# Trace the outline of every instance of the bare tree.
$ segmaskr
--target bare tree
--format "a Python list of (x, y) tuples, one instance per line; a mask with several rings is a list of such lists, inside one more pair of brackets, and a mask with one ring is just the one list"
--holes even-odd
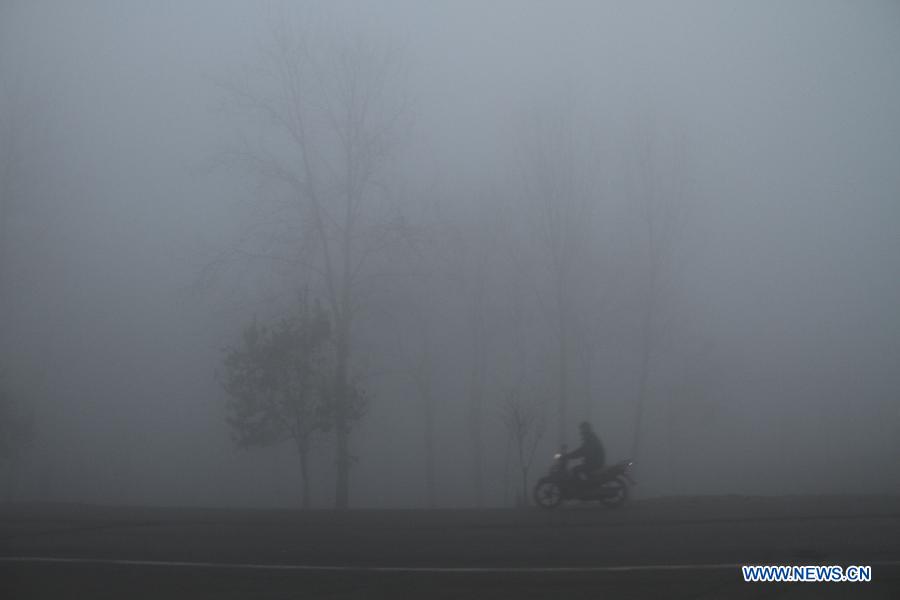
[(454, 279), (462, 296), (467, 370), (466, 379), (467, 404), (466, 409), (466, 424), (468, 432), (470, 453), (470, 469), (477, 507), (483, 506), (485, 501), (485, 449), (484, 430), (492, 344), (497, 330), (497, 317), (493, 302), (495, 264), (499, 257), (502, 223), (502, 215), (490, 208), (490, 204), (476, 194), (479, 199), (479, 209), (450, 228), (452, 237), (448, 244), (454, 253)]
[(487, 261), (479, 260), (469, 278), (470, 286), (466, 314), (466, 323), (469, 336), (468, 356), (469, 370), (467, 383), (468, 401), (466, 420), (469, 432), (471, 463), (471, 472), (475, 488), (476, 506), (483, 506), (485, 497), (484, 474), (485, 449), (484, 444), (484, 414), (490, 342), (487, 286), (489, 281), (486, 273)]
[(591, 220), (597, 192), (593, 147), (578, 134), (572, 110), (562, 112), (541, 114), (533, 122), (529, 143), (523, 145), (527, 153), (522, 164), (523, 178), (526, 184), (534, 230), (546, 253), (551, 289), (549, 302), (541, 301), (557, 333), (557, 421), (559, 443), (565, 440), (569, 408), (571, 365), (576, 306), (575, 298), (577, 269), (584, 257), (587, 240), (591, 233)]
[(520, 507), (528, 504), (528, 478), (530, 469), (533, 463), (536, 451), (543, 437), (546, 424), (542, 408), (536, 403), (525, 400), (517, 387), (512, 387), (507, 392), (505, 400), (501, 408), (501, 419), (510, 441), (515, 449), (517, 463), (521, 478), (521, 488), (517, 503)]
[(638, 129), (634, 138), (634, 170), (629, 182), (629, 194), (640, 212), (645, 245), (645, 267), (641, 284), (638, 385), (635, 409), (635, 419), (631, 450), (631, 456), (636, 459), (640, 451), (646, 404), (655, 361), (667, 323), (662, 312), (662, 302), (672, 265), (674, 246), (684, 221), (687, 176), (683, 148), (677, 146), (672, 165), (663, 165), (661, 156), (659, 135), (647, 125)]
[(440, 323), (437, 300), (443, 292), (438, 285), (445, 280), (440, 275), (445, 273), (444, 255), (441, 251), (441, 235), (443, 228), (434, 221), (433, 207), (426, 207), (426, 214), (419, 214), (415, 234), (402, 256), (396, 257), (395, 263), (406, 265), (407, 271), (415, 277), (403, 278), (410, 286), (394, 286), (394, 297), (391, 302), (393, 310), (400, 318), (395, 329), (399, 335), (401, 345), (408, 344), (412, 356), (408, 359), (405, 371), (409, 373), (414, 392), (417, 411), (422, 420), (422, 433), (425, 492), (425, 506), (433, 509), (437, 503), (436, 484), (436, 446), (435, 441), (436, 407), (435, 378), (440, 364), (437, 357), (439, 345), (436, 339)]
[(4, 464), (8, 471), (8, 481), (5, 497), (6, 501), (11, 501), (15, 493), (17, 474), (17, 459), (33, 440), (35, 435), (33, 415), (23, 406), (21, 402), (17, 402), (6, 378), (0, 377), (0, 463)]
[(14, 257), (13, 220), (29, 200), (33, 199), (36, 168), (35, 127), (38, 122), (33, 107), (39, 104), (22, 92), (23, 87), (19, 81), (11, 82), (6, 77), (0, 85), (0, 458), (8, 465), (10, 480), (7, 496), (11, 497), (14, 489), (15, 463), (35, 435), (33, 411), (22, 401), (21, 386), (17, 386), (10, 363), (17, 346), (12, 338), (13, 324), (16, 318), (14, 296), (15, 285), (13, 267)]
[(433, 384), (434, 378), (434, 348), (432, 337), (431, 326), (426, 316), (419, 321), (421, 334), (421, 345), (413, 369), (413, 376), (417, 393), (421, 404), (423, 420), (423, 436), (425, 459), (426, 505), (429, 508), (434, 508), (436, 504), (435, 473), (435, 404)]
[(271, 43), (265, 53), (259, 80), (225, 87), (240, 107), (262, 118), (265, 126), (255, 144), (248, 141), (233, 155), (263, 180), (274, 185), (284, 193), (282, 219), (291, 219), (293, 227), (283, 227), (283, 235), (268, 240), (270, 244), (243, 251), (269, 257), (277, 254), (280, 241), (294, 246), (287, 261), (317, 277), (334, 329), (335, 359), (332, 380), (337, 461), (335, 506), (346, 509), (349, 501), (350, 435), (351, 364), (354, 350), (354, 325), (362, 307), (367, 279), (372, 273), (373, 257), (404, 236), (406, 222), (390, 209), (389, 162), (405, 126), (404, 70), (396, 47), (348, 37), (324, 39), (292, 27), (285, 18), (273, 26)]
[(10, 321), (12, 284), (11, 279), (12, 241), (12, 219), (24, 202), (29, 164), (29, 157), (26, 150), (29, 119), (22, 95), (4, 87), (0, 92), (0, 328), (0, 350), (3, 354), (2, 359), (6, 358), (5, 353), (9, 351), (8, 326)]

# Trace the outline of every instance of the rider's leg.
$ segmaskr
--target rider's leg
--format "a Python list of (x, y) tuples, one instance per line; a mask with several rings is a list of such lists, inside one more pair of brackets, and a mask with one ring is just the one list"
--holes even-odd
[(585, 481), (587, 481), (595, 478), (599, 471), (604, 467), (595, 463), (583, 463), (573, 468), (573, 474)]
[(583, 463), (573, 467), (572, 472), (573, 476), (583, 481), (588, 479), (590, 470)]

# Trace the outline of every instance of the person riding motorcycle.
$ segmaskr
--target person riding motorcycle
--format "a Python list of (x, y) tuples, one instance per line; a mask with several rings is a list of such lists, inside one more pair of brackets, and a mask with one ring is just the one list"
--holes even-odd
[(601, 442), (588, 422), (584, 421), (579, 426), (579, 430), (582, 442), (580, 447), (563, 455), (563, 459), (572, 459), (581, 458), (583, 462), (572, 469), (572, 474), (581, 479), (585, 480), (589, 478), (592, 472), (596, 471), (604, 467), (605, 459), (605, 451)]

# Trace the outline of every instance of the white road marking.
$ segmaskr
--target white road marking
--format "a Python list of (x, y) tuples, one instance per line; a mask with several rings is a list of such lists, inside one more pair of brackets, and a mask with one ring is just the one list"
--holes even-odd
[[(132, 566), (253, 570), (292, 571), (415, 573), (603, 573), (709, 570), (739, 570), (745, 563), (668, 564), (554, 567), (414, 567), (390, 566), (311, 565), (248, 563), (237, 563), (111, 559), (25, 556), (2, 556), (0, 563), (44, 563), (59, 564)], [(867, 562), (873, 567), (900, 566), (900, 561)]]

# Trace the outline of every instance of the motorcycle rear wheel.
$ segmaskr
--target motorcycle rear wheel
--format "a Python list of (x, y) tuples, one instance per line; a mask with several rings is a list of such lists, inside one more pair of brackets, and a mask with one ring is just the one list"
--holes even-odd
[(552, 509), (558, 507), (561, 503), (563, 499), (563, 493), (561, 488), (558, 483), (552, 480), (545, 479), (538, 482), (535, 486), (533, 492), (533, 498), (536, 505), (544, 509)]

